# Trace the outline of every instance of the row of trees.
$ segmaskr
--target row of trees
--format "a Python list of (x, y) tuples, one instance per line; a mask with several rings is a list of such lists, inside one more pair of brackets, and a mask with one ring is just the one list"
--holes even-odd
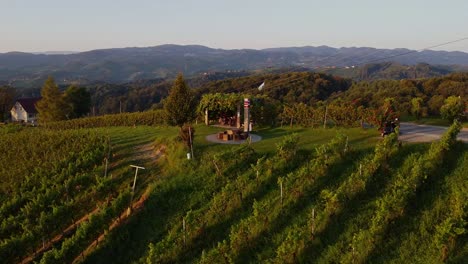
[[(204, 94), (198, 103), (196, 94), (193, 89), (189, 88), (182, 75), (179, 75), (170, 90), (168, 96), (162, 103), (164, 110), (161, 117), (157, 117), (158, 124), (165, 120), (167, 124), (180, 127), (182, 133), (188, 129), (182, 129), (184, 125), (192, 122), (197, 118), (197, 114), (203, 114), (205, 109), (209, 109), (210, 118), (214, 119), (223, 115), (232, 116), (244, 97), (249, 97), (253, 103), (251, 109), (252, 120), (261, 125), (273, 125), (280, 121), (304, 126), (316, 126), (329, 122), (341, 126), (359, 126), (364, 122), (379, 126), (388, 120), (392, 120), (405, 112), (400, 101), (396, 98), (385, 98), (379, 105), (366, 103), (358, 98), (349, 103), (348, 96), (332, 99), (327, 103), (323, 101), (319, 101), (312, 104), (301, 103), (289, 104), (283, 104), (279, 101), (264, 95), (247, 95), (232, 93), (214, 93)], [(38, 104), (40, 122), (46, 123), (79, 117), (89, 112), (90, 96), (86, 89), (71, 86), (62, 94), (51, 77), (44, 84), (42, 91), (43, 98)], [(451, 121), (458, 118), (462, 118), (465, 108), (465, 103), (461, 96), (449, 96), (440, 107), (441, 116)], [(410, 112), (418, 119), (427, 115), (429, 111), (423, 97), (412, 97)], [(182, 138), (188, 138), (182, 134)]]
[[(452, 122), (455, 119), (463, 118), (465, 109), (466, 108), (466, 104), (460, 96), (450, 96), (444, 100), (443, 103), (439, 109), (440, 115), (443, 119), (446, 119)], [(411, 113), (418, 121), (422, 117), (428, 117), (428, 108), (425, 104), (423, 98), (419, 97), (411, 98)]]
[[(413, 115), (417, 118), (428, 116), (441, 116), (450, 119), (442, 109), (442, 106), (448, 103), (446, 100), (452, 96), (459, 98), (461, 107), (464, 111), (468, 94), (468, 74), (458, 73), (436, 78), (412, 80), (381, 80), (370, 82), (356, 82), (344, 93), (332, 95), (331, 101), (337, 98), (345, 101), (358, 103), (366, 107), (370, 107), (375, 108), (381, 105), (385, 98), (394, 98), (396, 107), (402, 115)], [(449, 99), (452, 103), (454, 99)]]

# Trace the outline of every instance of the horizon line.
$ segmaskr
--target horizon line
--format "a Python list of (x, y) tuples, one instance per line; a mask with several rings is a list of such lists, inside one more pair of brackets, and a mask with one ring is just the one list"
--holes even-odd
[(337, 47), (326, 45), (320, 45), (316, 46), (312, 45), (296, 46), (281, 46), (262, 48), (218, 48), (200, 44), (183, 44), (167, 43), (165, 44), (154, 45), (148, 46), (132, 46), (114, 47), (100, 48), (80, 50), (58, 50), (36, 51), (24, 51), (16, 50), (6, 51), (0, 52), (0, 54), (21, 53), (31, 54), (36, 55), (67, 55), (83, 53), (94, 51), (105, 50), (119, 49), (144, 48), (152, 48), (164, 46), (180, 46), (184, 47), (191, 46), (196, 46), (208, 48), (216, 50), (224, 50), (228, 51), (239, 50), (253, 50), (260, 51), (272, 49), (300, 48), (305, 48), (309, 47), (316, 48), (323, 47), (337, 49), (365, 48), (379, 50), (397, 50), (422, 51), (428, 50), (431, 51), (454, 52), (468, 53), (468, 51), (456, 50), (432, 49), (414, 49), (401, 47), (395, 48), (379, 48), (368, 46), (345, 46)]

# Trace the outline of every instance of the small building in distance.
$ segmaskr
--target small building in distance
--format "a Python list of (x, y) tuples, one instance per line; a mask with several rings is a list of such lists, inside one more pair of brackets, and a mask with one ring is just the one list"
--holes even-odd
[(35, 123), (35, 122), (37, 118), (37, 114), (36, 103), (42, 98), (20, 98), (22, 99), (18, 99), (12, 108), (10, 112), (11, 113), (12, 121), (17, 122), (24, 122)]

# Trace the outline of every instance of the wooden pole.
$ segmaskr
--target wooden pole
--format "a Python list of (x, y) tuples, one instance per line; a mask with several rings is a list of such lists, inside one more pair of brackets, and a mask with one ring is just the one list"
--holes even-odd
[(107, 177), (108, 165), (108, 159), (106, 156), (105, 161), (105, 172), (104, 177)]
[(281, 208), (283, 205), (283, 182), (281, 179), (280, 184), (280, 192), (281, 204)]
[(183, 218), (183, 224), (182, 222), (183, 226), (183, 230), (184, 236), (183, 238), (184, 242), (184, 248), (186, 245), (186, 225), (185, 218)]
[(326, 105), (326, 108), (324, 118), (324, 128), (326, 128), (327, 114), (328, 108)]
[(346, 138), (345, 149), (344, 147), (344, 152), (345, 154), (348, 150), (348, 135)]
[(191, 128), (189, 125), (189, 140), (191, 151), (191, 158), (194, 159), (193, 148), (193, 142), (192, 137)]
[(313, 208), (312, 211), (312, 218), (311, 231), (312, 239), (314, 238), (315, 232), (315, 208)]
[(236, 127), (239, 129), (241, 126), (241, 122), (240, 117), (241, 119), (241, 113), (240, 104), (238, 104), (237, 107), (237, 112)]
[(244, 98), (244, 132), (250, 132), (249, 129), (250, 118), (249, 114), (249, 110), (250, 102), (248, 98)]

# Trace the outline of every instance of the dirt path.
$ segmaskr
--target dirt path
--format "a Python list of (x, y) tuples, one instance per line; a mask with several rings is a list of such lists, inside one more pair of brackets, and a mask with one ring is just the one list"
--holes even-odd
[[(447, 129), (447, 127), (436, 126), (424, 125), (418, 125), (418, 124), (402, 122), (400, 125), (400, 132), (399, 139), (403, 141), (410, 142), (429, 142), (440, 139), (442, 135)], [(464, 142), (468, 142), (468, 129), (464, 128), (458, 135), (457, 139)]]

